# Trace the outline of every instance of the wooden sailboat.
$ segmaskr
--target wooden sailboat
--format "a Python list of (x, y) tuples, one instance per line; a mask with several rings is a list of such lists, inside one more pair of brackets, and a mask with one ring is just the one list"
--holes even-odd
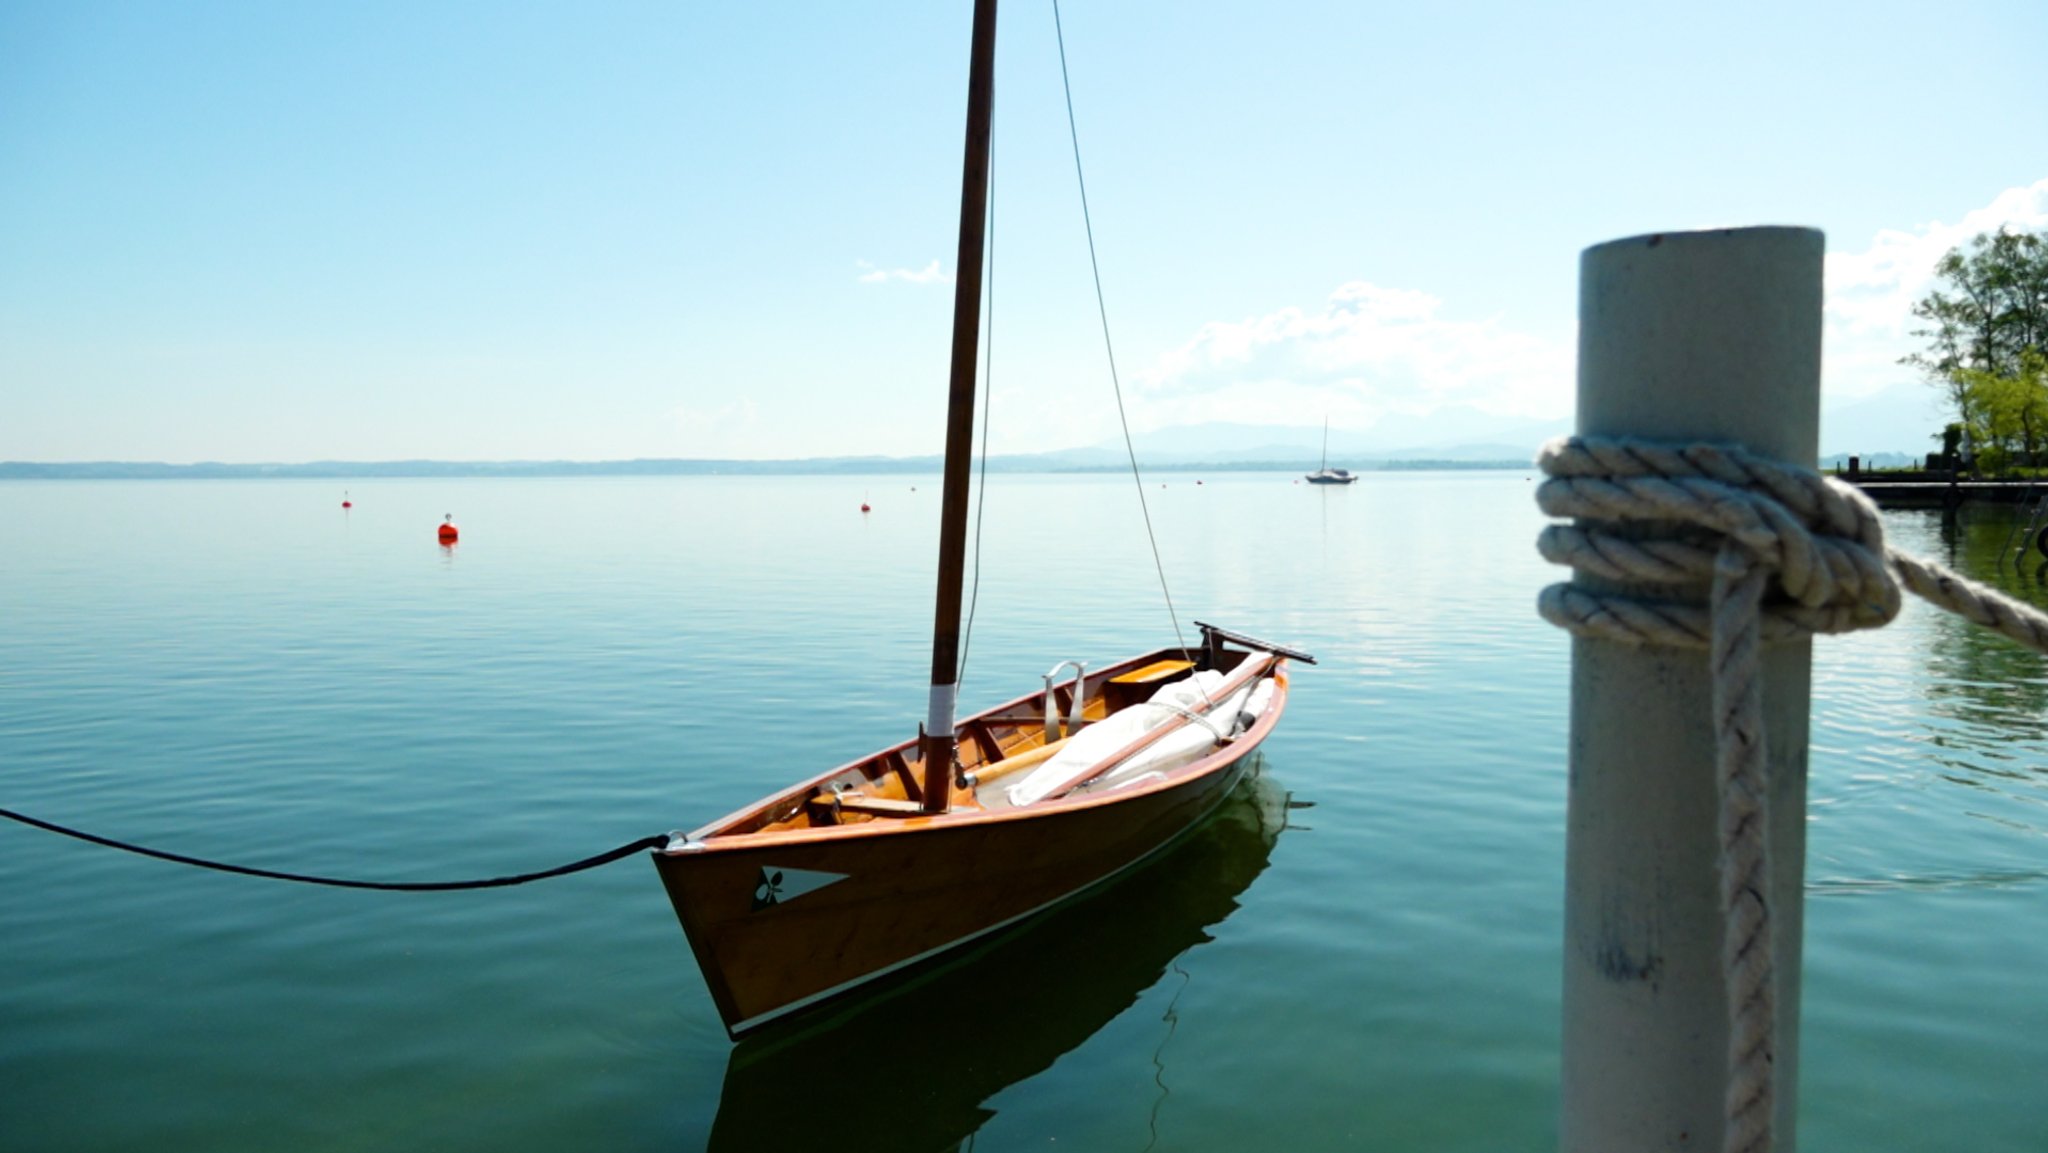
[(1286, 705), (1289, 659), (1313, 662), (1308, 655), (1203, 623), (1198, 647), (1165, 646), (1058, 680), (1071, 661), (1044, 675), (1042, 689), (956, 721), (955, 708), (991, 106), (996, 0), (977, 0), (974, 17), (931, 685), (927, 719), (919, 735), (806, 780), (672, 841), (652, 856), (727, 1028), (735, 1036), (979, 938), (1098, 885), (1150, 856), (1199, 822), (1227, 796)]
[(1326, 417), (1323, 439), (1322, 460), (1318, 470), (1305, 475), (1310, 484), (1347, 484), (1355, 482), (1358, 478), (1356, 474), (1342, 468), (1332, 469), (1328, 467), (1327, 459), (1328, 421)]

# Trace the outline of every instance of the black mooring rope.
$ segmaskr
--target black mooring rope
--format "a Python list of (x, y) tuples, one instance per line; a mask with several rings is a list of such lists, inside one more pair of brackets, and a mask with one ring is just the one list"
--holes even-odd
[(304, 875), (225, 863), (144, 847), (77, 830), (1, 808), (0, 816), (40, 829), (122, 851), (206, 869), (247, 876), (343, 888), (391, 891), (452, 891), (512, 886), (579, 872), (610, 863), (642, 850), (665, 847), (672, 839), (666, 834), (645, 837), (600, 854), (543, 871), (479, 880), (424, 882), (379, 882)]

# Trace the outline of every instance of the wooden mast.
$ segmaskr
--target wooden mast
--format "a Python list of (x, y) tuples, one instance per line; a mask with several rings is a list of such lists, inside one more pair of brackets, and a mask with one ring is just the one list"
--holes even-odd
[(938, 575), (928, 715), (922, 745), (923, 778), (921, 803), (925, 812), (943, 812), (948, 808), (955, 752), (954, 721), (975, 394), (991, 124), (996, 0), (976, 0), (974, 11), (954, 315)]

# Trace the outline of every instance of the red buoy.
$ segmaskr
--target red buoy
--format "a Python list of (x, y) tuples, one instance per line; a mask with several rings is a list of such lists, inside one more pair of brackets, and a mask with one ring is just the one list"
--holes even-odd
[(344, 499), (340, 507), (346, 509), (352, 509), (352, 503), (348, 498), (348, 494), (345, 490)]
[(860, 507), (860, 511), (865, 514), (871, 511), (871, 507), (868, 503), (863, 502)]
[(438, 529), (438, 539), (440, 543), (446, 545), (455, 543), (458, 539), (458, 528), (452, 524), (452, 514), (447, 514), (444, 518), (444, 523)]

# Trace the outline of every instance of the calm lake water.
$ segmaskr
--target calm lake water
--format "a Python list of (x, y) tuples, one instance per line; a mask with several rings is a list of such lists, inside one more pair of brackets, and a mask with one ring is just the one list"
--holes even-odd
[[(1155, 476), (1147, 488), (1181, 622), (1209, 620), (1313, 650), (1254, 787), (1158, 864), (889, 996), (764, 1043), (728, 1044), (652, 868), (638, 858), (545, 884), (475, 893), (378, 895), (202, 873), (0, 823), (0, 1149), (190, 1151), (696, 1149), (1521, 1150), (1555, 1145), (1568, 641), (1534, 616), (1535, 590), (1558, 576), (1535, 556), (1532, 481), (1521, 473), (1371, 474), (1350, 489), (1316, 489), (1281, 475)], [(293, 871), (385, 879), (477, 878), (548, 866), (722, 814), (768, 790), (908, 735), (923, 714), (938, 490), (935, 477), (368, 481), (342, 486), (312, 481), (0, 483), (0, 806), (173, 851)], [(2048, 1134), (2048, 663), (1914, 603), (1891, 629), (1816, 644), (1801, 1139), (1809, 1149), (2042, 1150)], [(1061, 658), (1103, 660), (1156, 646), (1170, 631), (1128, 477), (995, 478), (963, 707), (1026, 692)], [(1986, 509), (1946, 531), (1935, 514), (1890, 513), (1893, 540), (2047, 603), (2039, 557), (1996, 570), (2011, 514)], [(446, 512), (463, 528), (453, 551), (433, 539)]]

